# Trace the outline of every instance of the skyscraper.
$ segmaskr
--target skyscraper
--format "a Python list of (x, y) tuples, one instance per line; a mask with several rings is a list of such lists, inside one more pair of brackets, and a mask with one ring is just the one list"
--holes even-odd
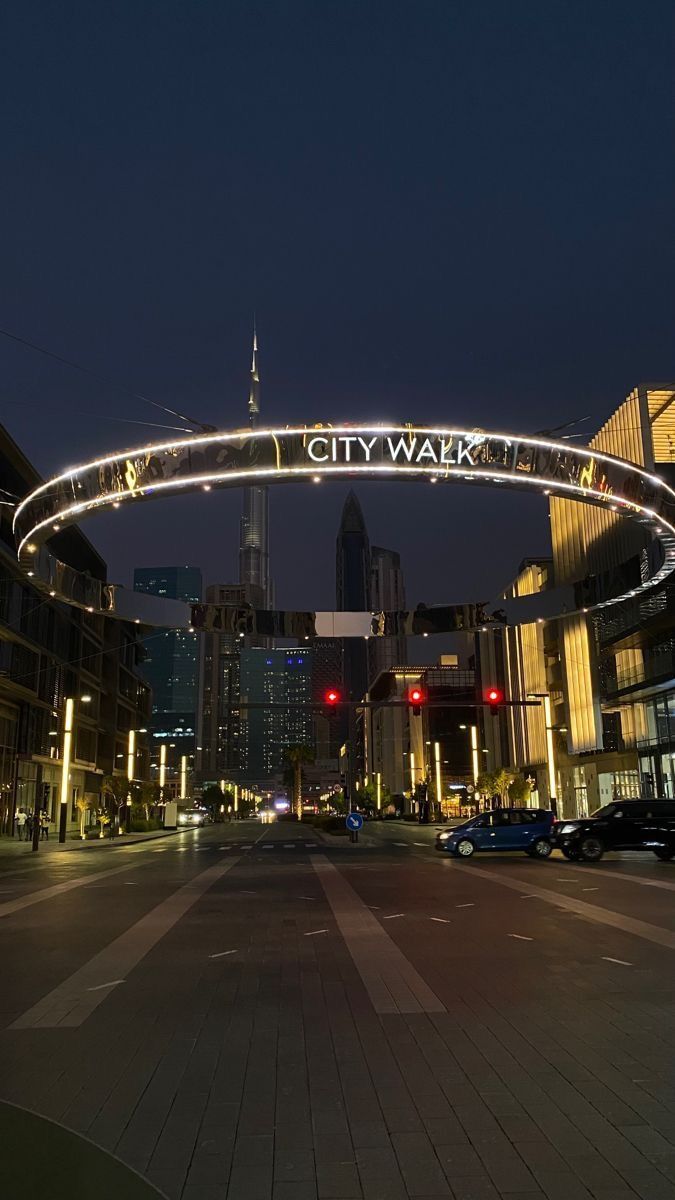
[[(345, 502), (336, 542), (336, 610), (362, 612), (371, 610), (371, 576), (369, 540), (360, 504), (354, 492), (350, 491)], [(368, 663), (367, 644), (365, 640), (351, 638), (344, 640), (343, 655), (345, 699), (361, 700), (368, 688)]]
[[(374, 612), (404, 611), (405, 607), (405, 589), (399, 554), (395, 551), (376, 546), (371, 546), (371, 605)], [(372, 639), (369, 643), (369, 683), (372, 684), (381, 671), (388, 670), (405, 664), (407, 660), (407, 647), (405, 635), (401, 634), (396, 636)]]
[[(181, 630), (168, 630), (154, 634), (143, 642), (147, 657), (140, 670), (152, 689), (152, 733), (155, 746), (163, 740), (176, 743), (175, 758), (183, 754), (192, 755), (194, 751), (198, 694), (198, 635)], [(139, 567), (134, 570), (134, 591), (198, 604), (202, 597), (202, 575), (199, 567)]]
[[(273, 591), (269, 575), (269, 495), (267, 486), (251, 486), (243, 489), (243, 508), (240, 525), (239, 566), (239, 583), (248, 584), (261, 588), (264, 598), (264, 608), (272, 607)], [(253, 428), (257, 427), (260, 410), (260, 381), (258, 363), (257, 333), (254, 329), (248, 405), (249, 425)]]
[(293, 647), (285, 649), (244, 648), (240, 654), (240, 689), (242, 706), (240, 716), (240, 778), (243, 782), (268, 785), (282, 772), (286, 751), (291, 745), (313, 745), (312, 701), (312, 649)]
[[(238, 781), (240, 765), (240, 712), (237, 706), (240, 692), (240, 656), (244, 640), (236, 633), (213, 632), (201, 634), (200, 698), (198, 710), (196, 767), (202, 781), (216, 782), (222, 778)], [(233, 584), (213, 584), (206, 588), (205, 603), (242, 607), (249, 604), (261, 609), (264, 605), (261, 589), (253, 585)]]

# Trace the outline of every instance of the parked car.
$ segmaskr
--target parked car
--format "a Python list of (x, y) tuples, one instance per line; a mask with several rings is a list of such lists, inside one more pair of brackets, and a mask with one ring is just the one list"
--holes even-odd
[(598, 862), (606, 851), (652, 850), (659, 859), (669, 862), (675, 855), (675, 801), (663, 799), (617, 801), (605, 805), (586, 818), (557, 821), (553, 828), (552, 843), (570, 860), (577, 861)]
[(551, 852), (550, 836), (554, 818), (551, 810), (524, 808), (501, 808), (473, 817), (450, 830), (439, 833), (436, 838), (436, 849), (463, 858), (471, 857), (475, 851), (522, 850), (530, 856), (543, 859), (547, 858)]

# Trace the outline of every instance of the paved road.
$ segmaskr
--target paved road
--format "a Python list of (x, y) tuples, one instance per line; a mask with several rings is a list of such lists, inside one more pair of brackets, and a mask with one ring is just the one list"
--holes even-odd
[(0, 872), (0, 930), (4, 985), (0, 993), (0, 1099), (32, 1110), (81, 1134), (132, 1167), (171, 1200), (542, 1200), (675, 1200), (675, 867), (641, 855), (584, 867), (555, 858), (544, 864), (513, 854), (458, 863), (433, 852), (433, 829), (395, 824), (368, 826), (358, 847), (338, 838), (326, 845), (304, 826), (241, 824), (186, 833), (166, 842), (11, 864)]

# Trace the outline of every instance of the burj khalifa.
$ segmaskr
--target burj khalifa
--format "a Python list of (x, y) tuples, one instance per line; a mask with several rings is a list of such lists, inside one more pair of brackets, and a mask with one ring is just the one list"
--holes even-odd
[[(239, 583), (260, 587), (265, 607), (272, 608), (274, 599), (272, 584), (269, 575), (269, 495), (267, 486), (252, 486), (243, 489), (243, 508), (240, 525), (239, 566)], [(252, 428), (257, 427), (260, 411), (260, 381), (258, 363), (257, 335), (254, 327), (248, 408), (249, 423)]]

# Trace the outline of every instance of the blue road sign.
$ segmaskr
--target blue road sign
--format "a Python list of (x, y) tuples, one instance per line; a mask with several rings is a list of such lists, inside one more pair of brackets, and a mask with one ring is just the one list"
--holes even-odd
[(346, 826), (351, 831), (357, 831), (361, 829), (363, 825), (363, 818), (360, 813), (352, 812), (346, 818)]

